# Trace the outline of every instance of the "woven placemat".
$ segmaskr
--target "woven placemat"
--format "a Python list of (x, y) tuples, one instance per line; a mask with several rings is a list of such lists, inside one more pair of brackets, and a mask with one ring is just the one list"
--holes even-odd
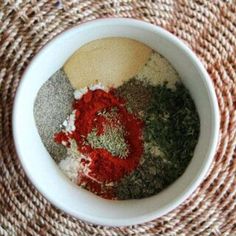
[[(236, 5), (235, 1), (212, 1), (202, 0), (194, 1), (148, 0), (144, 1), (132, 0), (98, 0), (78, 1), (68, 0), (62, 1), (38, 0), (0, 0), (0, 169), (0, 235), (68, 235), (72, 236), (79, 235), (162, 235), (166, 236), (181, 235), (236, 235), (236, 159), (235, 155), (236, 133)], [(28, 63), (38, 50), (52, 38), (64, 30), (79, 23), (98, 18), (112, 16), (131, 17), (141, 19), (163, 27), (185, 41), (198, 55), (207, 69), (214, 83), (221, 114), (221, 126), (218, 150), (207, 178), (188, 200), (175, 210), (161, 218), (141, 225), (117, 228), (95, 226), (73, 218), (65, 214), (51, 205), (30, 183), (21, 167), (15, 151), (12, 137), (11, 116), (14, 96), (22, 74)]]

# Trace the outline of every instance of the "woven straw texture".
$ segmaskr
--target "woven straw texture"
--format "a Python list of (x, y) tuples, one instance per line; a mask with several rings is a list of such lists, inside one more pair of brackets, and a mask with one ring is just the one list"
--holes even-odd
[[(236, 3), (232, 1), (212, 1), (202, 0), (194, 1), (148, 0), (144, 1), (132, 0), (96, 0), (80, 1), (70, 0), (66, 1), (36, 0), (0, 0), (0, 169), (0, 235), (67, 235), (71, 236), (80, 235), (162, 235), (166, 236), (181, 235), (236, 235), (236, 159), (235, 155), (236, 135), (236, 19)], [(129, 17), (141, 19), (163, 27), (185, 41), (198, 55), (207, 69), (213, 81), (218, 99), (221, 115), (221, 125), (218, 149), (213, 163), (206, 179), (190, 198), (175, 210), (161, 218), (141, 225), (119, 228), (95, 226), (70, 217), (54, 207), (31, 185), (21, 167), (15, 151), (12, 136), (11, 118), (13, 101), (22, 73), (33, 56), (51, 39), (64, 30), (79, 23), (98, 18), (111, 16), (120, 17)]]

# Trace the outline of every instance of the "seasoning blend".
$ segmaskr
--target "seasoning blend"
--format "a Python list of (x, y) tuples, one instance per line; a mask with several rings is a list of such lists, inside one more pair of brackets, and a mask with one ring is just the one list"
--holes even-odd
[[(54, 144), (51, 145), (53, 138), (49, 141), (42, 136), (42, 139), (61, 169), (74, 183), (103, 198), (120, 200), (145, 198), (153, 195), (161, 191), (183, 174), (192, 158), (199, 134), (200, 121), (193, 101), (189, 93), (182, 83), (177, 73), (166, 59), (146, 46), (132, 40), (116, 38), (95, 41), (82, 48), (69, 59), (64, 68), (65, 74), (61, 69), (58, 73), (56, 78), (67, 76), (75, 90), (73, 100), (73, 88), (67, 85), (66, 94), (62, 92), (66, 102), (66, 108), (62, 113), (65, 120), (61, 122), (60, 130), (58, 130), (58, 117), (55, 125), (50, 121), (51, 128), (54, 132)], [(93, 67), (102, 68), (103, 72), (92, 77), (90, 68), (85, 67), (80, 70), (76, 67), (79, 60), (79, 66), (87, 64), (87, 56), (94, 63)], [(107, 65), (100, 63), (96, 64), (102, 51), (109, 58), (102, 58), (109, 64), (110, 60), (119, 64), (119, 71), (113, 70), (111, 66), (105, 71)], [(38, 96), (34, 114), (40, 114), (42, 107), (38, 105), (43, 98), (42, 93)], [(77, 72), (86, 78), (86, 70), (90, 78), (82, 80), (83, 88), (79, 83), (76, 76)], [(38, 116), (36, 119), (39, 130), (42, 134), (42, 122), (47, 122)], [(56, 152), (50, 151), (51, 146), (65, 150), (58, 157)], [(128, 67), (132, 64), (133, 54), (138, 58), (133, 68)], [(112, 85), (112, 78), (117, 78), (116, 83)], [(121, 59), (127, 54), (125, 62)], [(89, 80), (91, 84), (84, 86)], [(100, 82), (99, 75), (103, 75)], [(114, 45), (113, 49), (108, 45)], [(142, 53), (137, 49), (141, 48)], [(113, 56), (112, 52), (117, 52)], [(124, 82), (123, 77), (127, 77)], [(71, 104), (68, 108), (69, 100)], [(46, 117), (50, 117), (50, 112)]]

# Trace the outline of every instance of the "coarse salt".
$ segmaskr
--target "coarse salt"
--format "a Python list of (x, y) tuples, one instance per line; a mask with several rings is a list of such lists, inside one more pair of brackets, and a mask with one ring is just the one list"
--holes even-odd
[(69, 132), (71, 132), (75, 130), (76, 129), (75, 124), (75, 111), (76, 113), (75, 109), (71, 114), (71, 116), (70, 114), (64, 122), (63, 121), (63, 126), (64, 126), (66, 131)]
[(89, 86), (89, 89), (93, 91), (98, 89), (105, 90), (106, 90), (106, 88), (103, 84), (99, 82), (99, 83)]
[(76, 90), (74, 91), (74, 95), (75, 99), (79, 100), (82, 96), (88, 92), (88, 88), (86, 87), (78, 90)]
[(73, 182), (77, 182), (78, 174), (82, 171), (84, 171), (81, 165), (81, 160), (84, 159), (86, 160), (89, 159), (78, 151), (76, 142), (72, 140), (69, 148), (67, 148), (67, 154), (66, 158), (60, 161), (59, 166), (60, 168), (66, 176), (68, 176)]
[(79, 163), (79, 159), (78, 158), (74, 158), (70, 156), (67, 156), (66, 158), (60, 161), (59, 166), (60, 168), (66, 176), (70, 178), (75, 184), (78, 176)]
[(92, 85), (91, 85), (88, 87), (82, 88), (74, 91), (74, 98), (77, 100), (81, 99), (82, 96), (88, 92), (88, 90), (92, 90), (93, 91), (99, 89), (104, 90), (105, 92), (106, 88), (103, 84), (99, 82), (99, 83)]

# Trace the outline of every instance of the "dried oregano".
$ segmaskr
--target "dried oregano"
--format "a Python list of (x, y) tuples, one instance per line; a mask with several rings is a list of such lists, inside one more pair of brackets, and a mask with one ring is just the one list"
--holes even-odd
[(129, 112), (133, 113), (141, 118), (143, 118), (144, 113), (146, 108), (148, 107), (149, 101), (151, 97), (151, 88), (146, 81), (138, 80), (136, 78), (132, 78), (126, 82), (116, 89), (116, 94), (126, 100), (126, 107)]
[(110, 111), (109, 112), (105, 110), (99, 113), (99, 115), (103, 116), (107, 121), (105, 127), (104, 125), (104, 130), (103, 134), (98, 135), (97, 133), (97, 129), (94, 129), (88, 134), (87, 139), (88, 144), (94, 149), (99, 148), (103, 148), (110, 152), (113, 156), (116, 156), (123, 159), (127, 157), (129, 153), (129, 150), (128, 145), (125, 138), (125, 132), (124, 128), (117, 117), (117, 112), (115, 108)]

